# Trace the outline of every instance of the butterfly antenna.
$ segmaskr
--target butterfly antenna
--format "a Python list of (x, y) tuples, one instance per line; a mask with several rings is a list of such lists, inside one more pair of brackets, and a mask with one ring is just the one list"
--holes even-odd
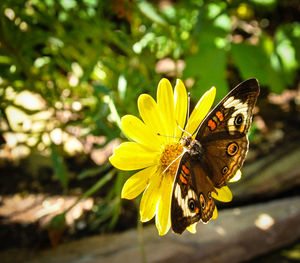
[(157, 134), (158, 136), (171, 137), (172, 138), (181, 139), (181, 137), (169, 135), (165, 135), (158, 133)]
[(182, 157), (185, 152), (184, 150), (179, 156), (178, 156), (166, 167), (162, 173), (164, 173), (168, 170), (170, 166), (180, 158)]
[(184, 133), (185, 133), (192, 137), (192, 135), (181, 127), (180, 127), (178, 123), (177, 124), (178, 128)]
[(188, 123), (189, 119), (190, 104), (190, 92), (188, 92), (188, 101), (187, 114), (187, 119), (186, 117), (187, 121), (186, 123)]
[[(188, 125), (189, 118), (190, 114), (189, 115), (190, 109), (190, 93), (189, 91), (187, 95), (189, 96), (187, 98), (188, 100), (187, 114), (186, 121), (187, 119), (186, 124)], [(178, 123), (177, 124), (179, 128), (179, 129), (183, 131), (183, 133), (185, 133), (192, 137), (192, 135), (188, 132), (179, 126)]]
[[(187, 115), (186, 120), (187, 118), (186, 124), (188, 124), (189, 118), (190, 101), (190, 92), (188, 92), (188, 104), (187, 111)], [(183, 133), (183, 134), (185, 133), (192, 137), (192, 135), (181, 127), (178, 123), (176, 120), (176, 122), (178, 127)]]

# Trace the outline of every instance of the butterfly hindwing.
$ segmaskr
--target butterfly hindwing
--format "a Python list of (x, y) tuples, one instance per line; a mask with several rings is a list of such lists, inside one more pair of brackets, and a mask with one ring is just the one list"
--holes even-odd
[(211, 192), (214, 191), (213, 185), (205, 171), (205, 165), (203, 165), (192, 157), (187, 151), (181, 159), (174, 182), (171, 207), (171, 219), (173, 232), (182, 233), (186, 228), (188, 226), (202, 219), (203, 222), (207, 222), (212, 216), (215, 206), (214, 201), (211, 196)]
[(219, 188), (225, 185), (236, 173), (242, 166), (245, 159), (246, 154), (248, 150), (248, 141), (245, 136), (241, 138), (233, 140), (231, 139), (224, 139), (220, 140), (217, 144), (211, 141), (206, 143), (203, 147), (205, 148), (206, 153), (206, 157), (208, 161), (211, 170), (210, 177), (214, 184), (214, 186)]

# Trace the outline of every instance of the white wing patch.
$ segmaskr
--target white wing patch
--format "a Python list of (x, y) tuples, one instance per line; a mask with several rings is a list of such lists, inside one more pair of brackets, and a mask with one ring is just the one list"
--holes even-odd
[(231, 97), (226, 100), (224, 104), (223, 104), (225, 108), (229, 108), (234, 107), (235, 111), (233, 113), (231, 117), (228, 121), (228, 129), (230, 134), (233, 135), (237, 128), (234, 123), (235, 119), (235, 118), (238, 114), (242, 114), (243, 116), (243, 123), (240, 125), (239, 130), (243, 131), (246, 124), (247, 119), (248, 107), (248, 103), (246, 102), (242, 103), (241, 100), (237, 99), (234, 99), (234, 97)]
[(174, 195), (175, 193), (175, 197), (179, 206), (182, 208), (184, 218), (185, 217), (191, 217), (197, 214), (195, 213), (197, 212), (191, 212), (189, 208), (188, 207), (188, 200), (191, 199), (197, 200), (197, 196), (195, 192), (191, 189), (189, 189), (187, 194), (184, 199), (183, 197), (182, 199), (181, 190), (181, 189), (179, 185), (180, 184), (176, 184), (175, 190)]
[(242, 103), (240, 99), (234, 99), (234, 97), (229, 97), (231, 98), (227, 98), (229, 99), (223, 103), (225, 104), (223, 104), (225, 108), (228, 108), (235, 107), (235, 109), (238, 109), (242, 107), (245, 103)]
[(235, 101), (233, 96), (231, 97), (230, 97), (225, 101), (223, 105), (225, 108), (229, 108), (240, 102), (240, 101), (239, 99), (235, 99)]

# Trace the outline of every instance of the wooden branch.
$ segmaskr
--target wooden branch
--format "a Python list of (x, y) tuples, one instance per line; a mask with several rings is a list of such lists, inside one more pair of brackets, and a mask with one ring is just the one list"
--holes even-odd
[(288, 190), (295, 189), (300, 186), (300, 142), (297, 141), (285, 146), (261, 159), (257, 160), (253, 163), (245, 166), (242, 170), (243, 175), (240, 181), (236, 183), (228, 184), (233, 193), (234, 197), (233, 204), (237, 203), (248, 202), (254, 199), (264, 200), (265, 198), (269, 199), (279, 194), (287, 192)]
[[(173, 263), (196, 262), (206, 263), (217, 262), (241, 262), (299, 240), (300, 234), (299, 222), (300, 218), (300, 197), (294, 197), (255, 205), (223, 210), (219, 212), (219, 218), (206, 224), (198, 223), (198, 234), (192, 234), (185, 232), (182, 236), (171, 233), (163, 237), (158, 236), (157, 229), (153, 226), (145, 227), (142, 234), (147, 263), (169, 262)], [(60, 262), (77, 263), (81, 262), (88, 263), (95, 263), (108, 262), (112, 263), (127, 262), (142, 262), (141, 248), (139, 244), (139, 234), (135, 229), (120, 234), (106, 235), (87, 238), (64, 244), (56, 248), (47, 250), (34, 255), (29, 255), (19, 250), (0, 253), (1, 262), (53, 263)]]

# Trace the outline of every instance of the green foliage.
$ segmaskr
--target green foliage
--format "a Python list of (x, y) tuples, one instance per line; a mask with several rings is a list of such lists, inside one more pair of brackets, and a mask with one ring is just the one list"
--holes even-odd
[(66, 222), (66, 217), (65, 219), (66, 213), (62, 213), (60, 214), (59, 214), (53, 217), (49, 223), (47, 227), (50, 229), (63, 230), (65, 229), (67, 225)]
[(54, 174), (56, 175), (64, 189), (65, 193), (66, 192), (68, 185), (69, 180), (68, 176), (68, 172), (66, 166), (62, 157), (58, 152), (55, 145), (53, 144), (51, 144), (51, 159), (53, 164)]
[[(121, 210), (121, 190), (123, 185), (125, 181), (126, 175), (125, 177), (126, 172), (119, 172), (116, 179), (111, 186), (108, 193), (105, 198), (100, 201), (94, 208), (95, 213), (95, 217), (92, 221), (89, 228), (95, 231), (99, 230), (104, 231), (112, 231), (117, 223), (118, 222)], [(105, 177), (98, 181), (97, 185), (97, 189), (105, 183), (111, 180), (113, 173), (108, 173)], [(87, 191), (86, 196), (91, 195)], [(95, 187), (92, 188), (95, 189)]]
[[(192, 81), (193, 87), (189, 87), (194, 101), (213, 85), (217, 87), (217, 99), (221, 99), (228, 91), (228, 89), (242, 80), (253, 77), (258, 78), (263, 87), (280, 94), (284, 89), (295, 87), (299, 71), (300, 51), (300, 25), (293, 11), (293, 1), (266, 0), (234, 1), (205, 1), (201, 0), (164, 2), (117, 0), (106, 1), (94, 0), (5, 0), (0, 2), (0, 125), (1, 133), (23, 134), (9, 147), (28, 147), (28, 152), (35, 150), (51, 157), (54, 173), (66, 192), (70, 184), (71, 177), (65, 161), (66, 157), (78, 154), (91, 154), (82, 148), (70, 150), (68, 142), (75, 137), (77, 144), (86, 145), (89, 135), (106, 138), (101, 143), (93, 144), (92, 149), (105, 147), (112, 140), (119, 137), (124, 138), (120, 131), (120, 117), (127, 113), (138, 115), (136, 102), (140, 93), (147, 93), (155, 97), (157, 84), (162, 77), (168, 77), (174, 85), (176, 77)], [(122, 176), (118, 175), (114, 178), (109, 171), (109, 164), (103, 167), (93, 168), (87, 167), (85, 171), (76, 173), (76, 180), (101, 175), (99, 180), (84, 196), (90, 196), (112, 180), (107, 196), (97, 206), (97, 227), (105, 222), (110, 222), (106, 229), (113, 229), (118, 219), (121, 208), (120, 196)], [(183, 70), (176, 66), (172, 69), (157, 70), (157, 63), (166, 58), (170, 58), (176, 64), (182, 60), (185, 65)], [(31, 92), (31, 97), (21, 100), (19, 95), (25, 90)], [(37, 95), (41, 102), (37, 107), (34, 102)]]
[[(219, 2), (213, 2), (203, 6), (203, 16), (199, 16), (197, 24), (200, 29), (194, 36), (197, 41), (196, 51), (187, 58), (186, 62), (187, 64), (184, 73), (185, 78), (194, 77), (198, 80), (197, 84), (201, 87), (209, 87), (213, 85), (222, 90), (216, 94), (219, 100), (226, 94), (228, 85), (226, 79), (226, 71), (228, 62), (232, 62), (239, 72), (242, 80), (254, 77), (258, 79), (262, 85), (267, 86), (274, 92), (278, 93), (294, 83), (296, 74), (299, 69), (299, 64), (296, 58), (300, 51), (298, 29), (299, 25), (297, 23), (282, 25), (277, 28), (274, 35), (275, 41), (267, 33), (263, 31), (258, 35), (254, 31), (263, 29), (253, 27), (253, 36), (240, 43), (235, 43), (232, 39), (235, 35), (234, 29), (240, 29), (234, 27), (245, 26), (239, 20), (236, 25), (232, 25), (229, 16), (234, 8), (238, 11), (242, 4), (237, 9), (221, 1)], [(276, 1), (263, 1), (265, 2), (253, 1), (257, 4), (272, 4)], [(247, 6), (248, 12), (257, 6)], [(293, 35), (298, 37), (288, 36), (287, 32), (291, 32), (293, 30)], [(251, 39), (258, 43), (254, 44), (250, 42)]]

